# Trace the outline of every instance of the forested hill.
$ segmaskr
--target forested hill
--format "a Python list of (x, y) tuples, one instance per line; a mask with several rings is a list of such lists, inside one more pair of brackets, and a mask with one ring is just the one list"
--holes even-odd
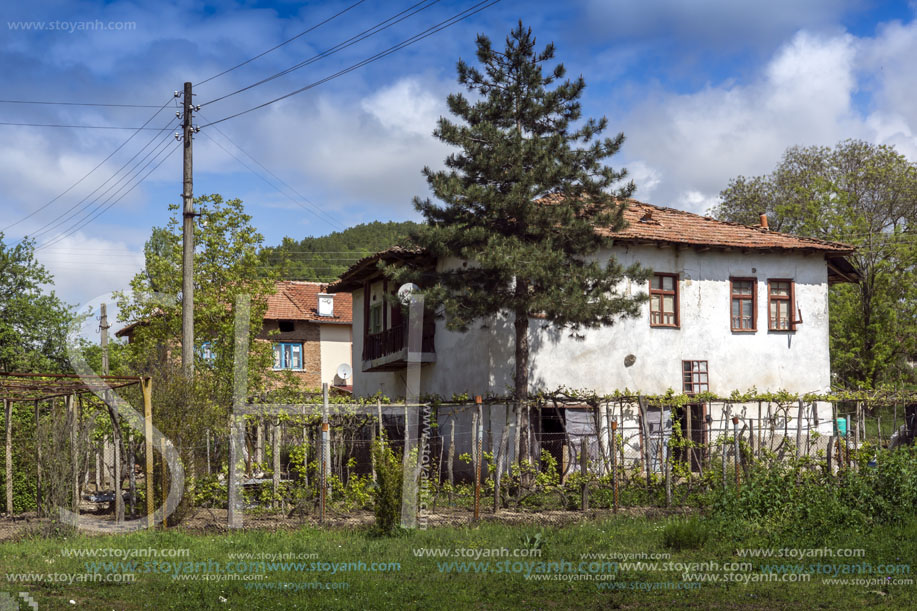
[(402, 241), (407, 235), (409, 230), (418, 224), (413, 222), (375, 222), (360, 224), (342, 231), (319, 237), (308, 237), (300, 241), (288, 237), (278, 246), (264, 248), (261, 254), (264, 265), (278, 269), (283, 280), (293, 280), (332, 281), (342, 274), (349, 266), (361, 258), (392, 246)]

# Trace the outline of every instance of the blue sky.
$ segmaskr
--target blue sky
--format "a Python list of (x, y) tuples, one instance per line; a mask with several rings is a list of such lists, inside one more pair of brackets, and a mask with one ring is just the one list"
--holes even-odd
[[(740, 2), (733, 0), (571, 0), (567, 2), (504, 0), (452, 27), (388, 57), (278, 103), (202, 130), (195, 140), (195, 194), (215, 193), (242, 199), (269, 245), (289, 236), (299, 239), (373, 220), (418, 219), (410, 200), (428, 193), (420, 169), (439, 166), (449, 150), (430, 136), (438, 116), (446, 114), (445, 96), (456, 89), (456, 59), (474, 60), (474, 37), (481, 32), (500, 42), (519, 18), (532, 27), (541, 43), (553, 42), (570, 75), (585, 77), (584, 115), (609, 117), (609, 135), (622, 131), (628, 139), (610, 165), (629, 169), (642, 201), (700, 212), (710, 207), (732, 176), (766, 174), (790, 145), (832, 145), (847, 137), (894, 145), (909, 158), (917, 160), (917, 79), (913, 70), (917, 41), (914, 3), (835, 0)], [(0, 7), (0, 64), (4, 100), (93, 102), (166, 106), (148, 125), (165, 127), (175, 115), (171, 94), (187, 80), (198, 83), (262, 52), (353, 5), (357, 0), (338, 2), (32, 2)], [(131, 131), (0, 126), (0, 226), (9, 242), (37, 234), (40, 260), (55, 274), (56, 291), (71, 303), (85, 304), (110, 291), (124, 288), (141, 263), (140, 251), (153, 225), (164, 225), (181, 191), (181, 160), (177, 151), (166, 155), (168, 133), (141, 131), (81, 183), (49, 205), (132, 135)], [(414, 5), (416, 0), (365, 0), (330, 22), (255, 61), (195, 88), (199, 126), (257, 105), (331, 75), (475, 5), (474, 1), (443, 0), (419, 5), (423, 10), (358, 44), (274, 80), (218, 102), (210, 101), (299, 63)], [(150, 119), (156, 109), (0, 103), (0, 122), (138, 126)], [(111, 177), (149, 141), (162, 147), (164, 162), (145, 181), (105, 211), (83, 210), (81, 200)], [(284, 187), (251, 158), (289, 185)], [(228, 151), (262, 175), (245, 168)]]

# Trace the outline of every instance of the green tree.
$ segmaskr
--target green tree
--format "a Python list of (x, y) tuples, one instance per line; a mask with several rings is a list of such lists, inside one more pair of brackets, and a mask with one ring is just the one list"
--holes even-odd
[[(122, 320), (139, 322), (132, 332), (129, 369), (144, 371), (154, 376), (154, 418), (161, 429), (179, 448), (186, 465), (194, 474), (195, 444), (200, 444), (208, 429), (225, 430), (232, 404), (235, 303), (238, 295), (251, 295), (249, 338), (249, 391), (253, 394), (265, 389), (272, 360), (270, 343), (255, 340), (262, 329), (268, 295), (274, 291), (275, 275), (263, 269), (257, 252), (264, 237), (254, 229), (240, 199), (225, 200), (216, 194), (195, 198), (195, 204), (201, 215), (194, 224), (196, 250), (194, 257), (196, 363), (194, 381), (184, 380), (180, 365), (181, 305), (180, 301), (182, 248), (181, 221), (177, 204), (169, 207), (173, 213), (166, 228), (154, 228), (145, 248), (145, 268), (131, 281), (131, 292), (119, 296)], [(205, 358), (204, 344), (213, 358)]]
[(542, 67), (555, 56), (553, 43), (538, 51), (533, 33), (520, 22), (507, 38), (504, 51), (493, 50), (490, 39), (480, 34), (476, 42), (480, 69), (458, 61), (458, 80), (473, 96), (472, 100), (459, 93), (448, 96), (448, 107), (459, 123), (442, 117), (433, 135), (460, 150), (446, 158), (446, 171), (422, 170), (435, 196), (446, 205), (434, 204), (431, 200), (415, 198), (415, 205), (428, 222), (410, 235), (413, 241), (435, 258), (458, 257), (474, 264), (429, 274), (410, 270), (388, 269), (398, 281), (413, 280), (424, 287), (425, 299), (439, 308), (451, 329), (466, 330), (473, 321), (505, 311), (513, 316), (515, 340), (515, 398), (526, 399), (529, 383), (529, 316), (540, 315), (546, 324), (574, 329), (611, 325), (619, 316), (635, 315), (646, 296), (628, 297), (619, 293), (619, 284), (625, 276), (644, 281), (646, 272), (635, 266), (625, 269), (613, 259), (603, 263), (589, 256), (612, 243), (610, 237), (596, 233), (596, 226), (616, 231), (624, 227), (622, 199), (632, 194), (634, 183), (621, 184), (627, 173), (606, 167), (602, 161), (618, 152), (625, 137), (598, 138), (607, 126), (607, 118), (581, 120), (580, 98), (585, 87), (584, 79), (566, 80), (563, 64), (557, 64), (545, 74)]
[(906, 362), (917, 354), (917, 197), (917, 167), (891, 147), (849, 139), (833, 147), (790, 147), (775, 170), (768, 175), (749, 178), (740, 175), (720, 193), (721, 201), (710, 213), (720, 219), (755, 225), (761, 212), (773, 219), (772, 228), (818, 238), (849, 243), (858, 249), (849, 259), (861, 278), (857, 284), (834, 284), (829, 291), (832, 367), (840, 386), (869, 387), (914, 381), (914, 370)]
[(32, 240), (26, 239), (13, 246), (7, 246), (0, 232), (0, 371), (69, 371), (66, 355), (66, 344), (69, 327), (74, 320), (74, 313), (71, 307), (60, 300), (53, 291), (49, 291), (45, 288), (53, 283), (53, 276), (35, 259), (35, 246)]

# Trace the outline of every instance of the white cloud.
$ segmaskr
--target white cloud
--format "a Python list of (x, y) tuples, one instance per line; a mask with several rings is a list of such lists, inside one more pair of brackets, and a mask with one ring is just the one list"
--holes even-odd
[(416, 78), (410, 77), (401, 80), (363, 100), (361, 104), (362, 109), (377, 119), (386, 129), (395, 134), (399, 132), (409, 135), (427, 136), (431, 135), (437, 120), (444, 113), (445, 105), (442, 98), (438, 98), (424, 88)]
[(773, 56), (757, 77), (748, 85), (709, 86), (697, 92), (681, 95), (658, 91), (648, 97), (653, 101), (634, 111), (629, 121), (627, 155), (643, 174), (661, 177), (651, 191), (655, 203), (680, 205), (696, 212), (705, 211), (732, 177), (766, 173), (775, 167), (785, 149), (793, 145), (832, 145), (845, 138), (874, 136), (866, 120), (852, 109), (851, 99), (858, 85), (855, 68), (859, 42), (851, 35), (819, 36), (800, 31)]
[(131, 248), (123, 241), (89, 237), (81, 232), (65, 238), (51, 246), (37, 251), (36, 257), (54, 276), (54, 289), (65, 301), (85, 304), (101, 295), (128, 288), (131, 278), (143, 268), (144, 258), (141, 250)]
[(337, 209), (350, 204), (371, 202), (376, 208), (376, 218), (410, 213), (412, 196), (428, 193), (427, 183), (420, 173), (424, 166), (439, 167), (451, 149), (431, 136), (437, 120), (446, 111), (445, 100), (449, 85), (411, 76), (361, 98), (350, 98), (345, 95), (324, 95), (296, 104), (277, 104), (257, 118), (257, 125), (247, 130), (249, 151), (283, 176), (296, 176), (303, 185), (300, 190), (311, 197), (316, 193), (334, 193), (334, 200), (326, 204)]

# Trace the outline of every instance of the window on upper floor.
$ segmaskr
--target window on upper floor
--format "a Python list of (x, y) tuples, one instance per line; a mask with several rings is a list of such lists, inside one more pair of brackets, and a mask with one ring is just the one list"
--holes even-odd
[(679, 327), (679, 317), (678, 274), (655, 273), (650, 281), (650, 325), (658, 327)]
[(377, 303), (370, 306), (369, 315), (369, 326), (368, 328), (369, 334), (375, 334), (383, 332), (383, 303)]
[(756, 300), (756, 278), (730, 278), (730, 325), (732, 331), (745, 332), (752, 332), (756, 330), (757, 307)]
[(768, 328), (772, 331), (796, 331), (794, 288), (794, 281), (787, 279), (768, 279)]
[(709, 390), (708, 377), (708, 362), (705, 360), (683, 360), (683, 391), (685, 394), (692, 395), (707, 391)]
[(292, 342), (275, 342), (273, 345), (273, 354), (274, 358), (273, 367), (276, 370), (303, 370), (303, 344)]

